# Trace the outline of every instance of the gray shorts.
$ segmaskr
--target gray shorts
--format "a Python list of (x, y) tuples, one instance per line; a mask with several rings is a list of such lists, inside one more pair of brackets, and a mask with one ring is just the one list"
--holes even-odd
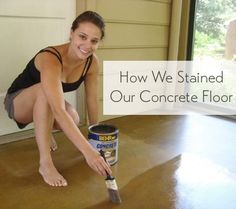
[(14, 117), (14, 108), (13, 101), (16, 96), (21, 93), (21, 91), (25, 90), (23, 89), (21, 89), (17, 91), (6, 95), (5, 100), (4, 98), (4, 102), (5, 110), (7, 111), (9, 118), (13, 119), (16, 123), (19, 128), (22, 129), (28, 125), (29, 124), (23, 124), (16, 121)]

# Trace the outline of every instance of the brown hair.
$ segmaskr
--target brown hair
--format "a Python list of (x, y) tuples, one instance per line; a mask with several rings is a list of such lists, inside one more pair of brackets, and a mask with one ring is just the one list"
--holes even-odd
[(78, 28), (80, 23), (85, 22), (90, 22), (97, 26), (101, 31), (101, 38), (102, 40), (105, 34), (105, 23), (103, 18), (97, 13), (93, 11), (85, 11), (76, 18), (73, 22), (71, 27), (72, 31), (74, 31)]

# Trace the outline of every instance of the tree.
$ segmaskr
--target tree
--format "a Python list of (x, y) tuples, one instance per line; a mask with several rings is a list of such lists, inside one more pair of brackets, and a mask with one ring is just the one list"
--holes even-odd
[(212, 38), (217, 39), (219, 39), (221, 34), (222, 34), (222, 27), (225, 23), (228, 18), (236, 11), (236, 1), (234, 0), (197, 0), (196, 11), (196, 15), (195, 28), (198, 32), (206, 34)]

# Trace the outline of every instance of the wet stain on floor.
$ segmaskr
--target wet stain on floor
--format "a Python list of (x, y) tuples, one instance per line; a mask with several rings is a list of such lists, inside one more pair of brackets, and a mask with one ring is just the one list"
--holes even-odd
[(213, 163), (206, 159), (198, 157), (191, 154), (185, 153), (161, 165), (153, 168), (134, 178), (120, 190), (120, 194), (123, 200), (123, 204), (117, 205), (108, 201), (104, 201), (96, 205), (85, 208), (88, 209), (107, 209), (114, 208), (125, 209), (129, 208), (136, 209), (142, 208), (155, 209), (224, 209), (222, 208), (232, 209), (236, 208), (236, 204), (235, 200), (236, 196), (236, 176), (231, 174), (229, 171), (220, 166)]
[[(8, 144), (0, 145), (0, 207), (4, 209), (40, 209), (44, 208), (51, 209), (128, 209), (236, 209), (236, 165), (234, 160), (236, 156), (235, 149), (236, 145), (235, 134), (236, 126), (235, 122), (212, 117), (200, 116), (189, 117), (163, 116), (152, 116), (148, 117), (140, 116), (130, 116), (112, 120), (108, 122), (119, 127), (120, 131), (119, 159), (112, 169), (118, 185), (122, 203), (117, 205), (109, 201), (105, 181), (102, 177), (96, 175), (87, 165), (83, 157), (61, 133), (55, 134), (59, 149), (52, 154), (57, 168), (68, 181), (69, 186), (62, 188), (53, 188), (45, 184), (38, 172), (38, 155), (37, 148), (34, 138)], [(86, 135), (86, 128), (81, 128), (82, 132)]]
[(85, 208), (88, 209), (101, 209), (118, 208), (123, 209), (130, 208), (134, 209), (143, 208), (153, 209), (160, 208), (174, 208), (176, 199), (174, 188), (176, 187), (176, 181), (173, 177), (178, 167), (179, 161), (179, 156), (161, 165), (153, 168), (132, 179), (129, 183), (119, 190), (120, 195), (122, 199), (122, 203), (119, 205), (112, 203), (107, 200), (100, 203), (96, 205)]

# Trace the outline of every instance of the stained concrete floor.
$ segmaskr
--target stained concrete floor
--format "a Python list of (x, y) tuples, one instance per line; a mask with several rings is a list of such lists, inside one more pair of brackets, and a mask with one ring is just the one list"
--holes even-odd
[[(110, 209), (114, 208), (127, 209), (236, 209), (236, 203), (236, 154), (235, 150), (236, 144), (236, 122), (216, 117), (196, 116), (128, 116), (108, 121), (106, 123), (116, 125), (119, 129), (119, 159), (117, 164), (112, 167), (113, 172), (118, 184), (121, 197), (123, 201), (121, 205), (114, 205), (109, 201), (105, 184), (103, 177), (97, 176), (87, 165), (83, 157), (66, 138), (62, 133), (55, 134), (59, 148), (53, 155), (56, 166), (68, 181), (69, 186), (62, 188), (54, 188), (46, 185), (38, 173), (38, 154), (35, 140), (31, 139), (0, 145), (0, 209), (7, 209)], [(87, 134), (86, 127), (81, 127), (82, 133)]]

